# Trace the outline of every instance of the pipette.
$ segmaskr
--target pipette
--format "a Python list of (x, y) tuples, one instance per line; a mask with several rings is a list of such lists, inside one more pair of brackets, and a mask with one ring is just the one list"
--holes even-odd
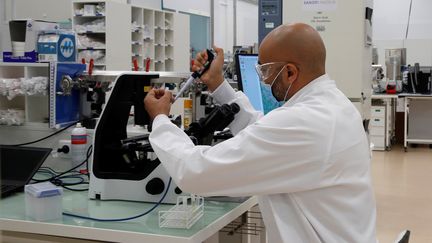
[(209, 68), (215, 56), (215, 54), (213, 50), (206, 49), (208, 58), (205, 64), (204, 63), (204, 67), (202, 70), (194, 72), (189, 78), (181, 89), (177, 94), (174, 99), (174, 101), (178, 99), (193, 83), (195, 80), (200, 78)]

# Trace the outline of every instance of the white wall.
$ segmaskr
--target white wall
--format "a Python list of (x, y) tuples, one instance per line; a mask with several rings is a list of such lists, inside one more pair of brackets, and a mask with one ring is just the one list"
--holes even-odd
[(233, 29), (233, 15), (234, 11), (233, 0), (214, 0), (214, 44), (223, 48), (226, 52), (228, 51), (232, 52), (233, 45), (252, 45), (258, 42), (258, 5), (239, 0), (237, 2), (237, 26), (236, 24), (237, 32), (237, 42), (233, 43), (234, 34)]
[(190, 13), (197, 14), (197, 15), (210, 16), (211, 7), (210, 0), (162, 0), (163, 5), (163, 9), (164, 8)]
[(233, 0), (214, 0), (214, 20), (213, 18), (214, 26), (214, 44), (217, 46), (223, 48), (227, 52), (228, 50), (232, 52), (233, 44)]
[(4, 30), (4, 26), (6, 23), (6, 10), (5, 1), (1, 0), (0, 1), (0, 37), (0, 60), (1, 62), (3, 57), (2, 50), (3, 47), (2, 42), (3, 44), (2, 39), (5, 37), (2, 35), (6, 35), (6, 34)]
[(374, 0), (373, 30), (374, 46), (378, 48), (379, 64), (385, 65), (385, 49), (400, 48), (407, 48), (407, 64), (411, 64), (418, 62), (423, 66), (432, 66), (432, 1), (428, 0), (413, 0), (409, 27), (408, 36), (406, 34), (408, 20), (410, 0)]
[(410, 0), (374, 0), (373, 25), (373, 38), (376, 40), (400, 40), (405, 38), (405, 32), (408, 19), (408, 14), (409, 4)]
[[(380, 40), (401, 39), (405, 39), (408, 19), (410, 0), (374, 0), (374, 14), (373, 18), (374, 26), (374, 39)], [(432, 31), (430, 31), (432, 27), (432, 1), (428, 0), (413, 0), (412, 5), (411, 15), (408, 35), (408, 39), (432, 39)]]
[(161, 1), (163, 0), (128, 0), (128, 4), (129, 3), (132, 5), (141, 7), (146, 8), (156, 9), (160, 9), (162, 8)]
[(254, 43), (258, 43), (258, 5), (247, 2), (241, 1), (237, 1), (237, 41), (236, 45), (254, 45)]
[(71, 0), (38, 0), (34, 1), (24, 0), (13, 0), (15, 5), (15, 11), (14, 18), (17, 19), (27, 19), (27, 18), (39, 20), (56, 21), (66, 21), (71, 18), (72, 14), (71, 4)]

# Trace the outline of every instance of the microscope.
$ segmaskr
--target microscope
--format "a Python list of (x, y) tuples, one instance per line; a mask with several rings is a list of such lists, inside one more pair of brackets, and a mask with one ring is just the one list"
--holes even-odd
[[(93, 156), (90, 173), (89, 198), (101, 200), (124, 200), (154, 202), (158, 202), (164, 193), (168, 190), (162, 203), (175, 203), (178, 196), (187, 194), (173, 183), (167, 188), (168, 182), (170, 177), (153, 151), (148, 139), (151, 128), (151, 122), (147, 113), (144, 108), (144, 98), (155, 82), (159, 82), (164, 79), (185, 78), (184, 75), (172, 73), (126, 72), (118, 74), (96, 126), (93, 145)], [(191, 124), (186, 132), (196, 144), (210, 144), (215, 131), (221, 131), (234, 120), (234, 116), (240, 109), (238, 105), (234, 103), (216, 107), (206, 116), (198, 121)], [(131, 117), (134, 122), (135, 131), (129, 130)]]

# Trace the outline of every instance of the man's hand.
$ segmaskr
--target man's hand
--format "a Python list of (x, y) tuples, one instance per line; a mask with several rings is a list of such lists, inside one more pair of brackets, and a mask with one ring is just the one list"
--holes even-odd
[(168, 116), (170, 111), (171, 105), (171, 103), (174, 99), (171, 92), (167, 90), (163, 89), (151, 89), (147, 94), (144, 100), (144, 102), (145, 108), (149, 115), (151, 120), (153, 120), (156, 116), (160, 114), (164, 114)]
[[(224, 56), (223, 49), (215, 46), (213, 48), (216, 52), (217, 56), (215, 58), (212, 62), (210, 67), (200, 78), (201, 81), (206, 84), (211, 92), (217, 89), (218, 86), (224, 81), (223, 74), (223, 70)], [(203, 64), (204, 65), (208, 58), (206, 50), (198, 53), (195, 60), (194, 59), (194, 64), (191, 71), (198, 71), (204, 68)]]

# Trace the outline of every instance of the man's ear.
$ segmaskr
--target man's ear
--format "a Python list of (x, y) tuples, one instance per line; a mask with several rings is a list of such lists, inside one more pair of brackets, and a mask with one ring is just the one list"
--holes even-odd
[(291, 84), (298, 78), (299, 72), (298, 68), (293, 64), (289, 63), (285, 65), (286, 66), (284, 74), (284, 79), (289, 81), (290, 85)]

